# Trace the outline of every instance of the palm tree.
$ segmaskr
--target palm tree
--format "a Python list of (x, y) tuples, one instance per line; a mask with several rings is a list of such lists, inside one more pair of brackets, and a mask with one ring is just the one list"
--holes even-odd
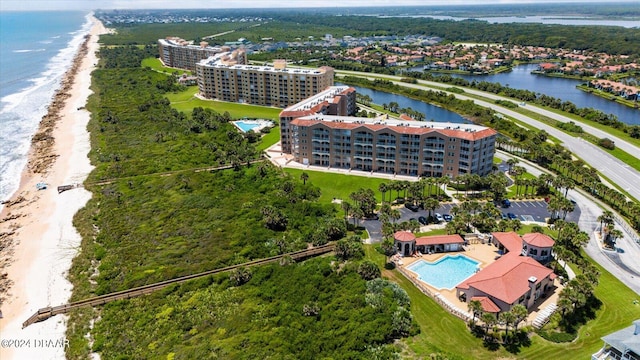
[(476, 324), (476, 317), (481, 315), (483, 311), (482, 303), (478, 300), (471, 300), (468, 305), (468, 310), (473, 314), (473, 318), (472, 321), (474, 328)]
[(610, 230), (608, 236), (608, 240), (612, 247), (615, 247), (616, 241), (624, 235), (622, 231), (614, 228), (615, 229)]
[(511, 313), (515, 316), (515, 321), (513, 322), (514, 326), (514, 332), (517, 332), (519, 323), (528, 317), (528, 311), (527, 309), (524, 305), (518, 304), (511, 309)]
[(565, 220), (568, 213), (573, 211), (575, 210), (575, 206), (570, 200), (565, 197), (560, 199), (560, 209), (563, 213), (563, 217), (562, 215), (563, 220)]
[(302, 172), (301, 176), (300, 174), (300, 178), (303, 182), (303, 185), (306, 185), (306, 181), (309, 179), (309, 175), (305, 172)]
[(480, 320), (484, 323), (485, 337), (489, 332), (489, 328), (491, 328), (496, 323), (497, 319), (495, 315), (491, 313), (487, 312), (485, 312), (481, 315)]
[(508, 169), (508, 173), (512, 174), (512, 169), (515, 165), (519, 163), (519, 160), (515, 158), (509, 158), (507, 161)]
[(555, 196), (551, 197), (548, 203), (547, 208), (550, 213), (552, 221), (554, 219), (555, 219), (559, 218), (558, 213), (561, 208), (561, 202), (559, 197)]
[(505, 342), (508, 342), (508, 333), (510, 325), (515, 322), (516, 318), (514, 314), (510, 311), (508, 311), (500, 314), (500, 319), (505, 325)]
[(384, 204), (385, 200), (385, 195), (386, 193), (389, 189), (387, 184), (385, 183), (380, 183), (378, 188), (381, 193), (382, 197), (382, 204)]
[(424, 206), (428, 211), (428, 215), (431, 220), (432, 217), (432, 212), (439, 207), (440, 204), (437, 198), (427, 198), (425, 201)]
[(394, 223), (401, 218), (401, 214), (399, 210), (397, 209), (392, 209), (389, 213), (389, 217), (392, 221)]
[(573, 308), (573, 304), (569, 298), (565, 296), (560, 296), (556, 304), (560, 311), (563, 319), (564, 317), (565, 319), (566, 312), (572, 310)]
[(606, 226), (614, 225), (613, 224), (613, 214), (612, 212), (608, 210), (604, 210), (603, 212), (597, 219), (600, 223), (600, 235), (602, 238), (603, 234), (603, 230), (606, 224)]
[(350, 203), (346, 201), (342, 201), (341, 205), (345, 215), (345, 221), (348, 221), (348, 218), (350, 214), (352, 207)]
[(575, 188), (575, 182), (571, 179), (567, 179), (567, 180), (564, 184), (564, 189), (565, 189), (564, 193), (564, 197), (567, 198), (569, 190)]
[(404, 180), (400, 182), (400, 186), (399, 186), (403, 191), (403, 200), (406, 201), (407, 195), (407, 191), (409, 188), (410, 184), (408, 181)]

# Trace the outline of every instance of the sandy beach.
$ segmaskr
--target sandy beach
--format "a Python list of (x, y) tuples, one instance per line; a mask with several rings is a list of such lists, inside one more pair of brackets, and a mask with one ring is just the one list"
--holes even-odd
[[(72, 286), (66, 278), (73, 258), (79, 250), (81, 238), (72, 225), (73, 216), (92, 197), (89, 192), (80, 187), (58, 194), (57, 187), (61, 185), (82, 183), (92, 169), (88, 156), (90, 144), (87, 126), (90, 114), (84, 107), (90, 93), (91, 74), (97, 62), (98, 35), (108, 32), (97, 19), (92, 18), (93, 23), (90, 34), (80, 47), (71, 70), (67, 72), (49, 108), (49, 113), (43, 117), (38, 133), (34, 137), (28, 163), (22, 175), (20, 187), (5, 206), (0, 216), (0, 303), (1, 316), (0, 323), (0, 358), (4, 360), (11, 359), (64, 359), (66, 340), (66, 317), (59, 315), (46, 321), (22, 329), (22, 323), (40, 308), (67, 303), (71, 295)], [(40, 182), (48, 183), (48, 189), (36, 190), (36, 184)]]

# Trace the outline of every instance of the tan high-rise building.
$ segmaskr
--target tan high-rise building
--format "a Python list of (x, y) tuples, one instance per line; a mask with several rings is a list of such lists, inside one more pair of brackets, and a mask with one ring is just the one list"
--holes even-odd
[(299, 117), (317, 114), (344, 116), (354, 116), (357, 110), (356, 97), (356, 93), (355, 89), (347, 86), (331, 86), (323, 91), (302, 101), (284, 109), (279, 115), (281, 136), (281, 146), (284, 153), (291, 153), (290, 132), (290, 128), (289, 123)]
[(200, 95), (206, 98), (268, 106), (285, 107), (297, 103), (322, 91), (333, 84), (334, 72), (332, 68), (326, 67), (310, 69), (286, 68), (286, 64), (282, 61), (276, 62), (276, 66), (259, 66), (247, 65), (226, 61), (223, 55), (219, 54), (199, 62), (196, 66)]
[(477, 125), (466, 124), (415, 121), (407, 118), (393, 119), (385, 115), (377, 118), (365, 118), (329, 115), (322, 111), (309, 114), (315, 110), (304, 102), (288, 108), (280, 114), (281, 123), (285, 124), (281, 131), (282, 151), (293, 155), (294, 161), (305, 164), (327, 167), (343, 168), (402, 175), (436, 177), (447, 176), (453, 178), (462, 174), (477, 174), (481, 176), (489, 174), (492, 170), (497, 130)]
[[(202, 60), (221, 53), (229, 52), (231, 48), (227, 46), (219, 47), (211, 47), (207, 42), (203, 41), (198, 45), (194, 45), (192, 41), (188, 41), (177, 37), (167, 37), (167, 39), (158, 39), (159, 57), (165, 66), (195, 71), (197, 63)], [(246, 57), (243, 51), (242, 57), (237, 59), (239, 64), (246, 64)]]

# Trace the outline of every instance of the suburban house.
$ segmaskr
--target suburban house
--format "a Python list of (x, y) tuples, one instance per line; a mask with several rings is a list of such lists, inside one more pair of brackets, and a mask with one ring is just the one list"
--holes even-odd
[(526, 234), (523, 238), (514, 232), (494, 232), (490, 240), (492, 244), (502, 251), (503, 255), (494, 262), (469, 278), (457, 286), (457, 296), (465, 301), (480, 300), (486, 312), (495, 312), (497, 307), (500, 311), (508, 311), (515, 305), (520, 304), (530, 308), (539, 297), (544, 296), (549, 289), (553, 288), (553, 283), (556, 276), (553, 271), (538, 262), (537, 258), (547, 261), (551, 260), (551, 251), (553, 244), (553, 240), (544, 234)]
[(604, 345), (602, 349), (597, 353), (592, 355), (592, 360), (603, 360), (607, 359), (628, 360), (640, 360), (640, 319), (633, 321), (632, 325), (619, 331), (615, 332), (603, 337)]

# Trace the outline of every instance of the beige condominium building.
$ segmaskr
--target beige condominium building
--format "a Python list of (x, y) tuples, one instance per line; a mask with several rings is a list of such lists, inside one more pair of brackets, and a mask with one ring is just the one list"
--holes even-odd
[(200, 95), (205, 98), (283, 108), (299, 102), (320, 92), (333, 84), (334, 70), (329, 67), (322, 67), (315, 69), (287, 68), (285, 60), (276, 60), (273, 66), (257, 66), (241, 64), (233, 59), (227, 59), (225, 54), (218, 54), (199, 62), (196, 66)]
[[(194, 45), (192, 41), (188, 41), (177, 37), (167, 37), (167, 39), (158, 39), (159, 57), (165, 66), (195, 71), (197, 63), (212, 56), (222, 53), (230, 52), (231, 48), (227, 46), (217, 47), (211, 47), (207, 42), (203, 41), (198, 45)], [(246, 56), (242, 51), (242, 57), (237, 59), (238, 63), (246, 64)]]
[[(477, 174), (481, 176), (489, 174), (492, 170), (497, 132), (491, 128), (470, 124), (414, 121), (405, 116), (395, 119), (384, 116), (376, 118), (365, 118), (345, 116), (341, 113), (331, 116), (324, 105), (317, 110), (308, 100), (285, 109), (280, 115), (282, 126), (281, 134), (282, 152), (291, 154), (296, 162), (311, 165), (404, 175), (433, 177), (448, 176), (454, 178), (461, 174)], [(352, 96), (348, 96), (343, 99), (336, 98), (336, 102), (347, 101)]]

